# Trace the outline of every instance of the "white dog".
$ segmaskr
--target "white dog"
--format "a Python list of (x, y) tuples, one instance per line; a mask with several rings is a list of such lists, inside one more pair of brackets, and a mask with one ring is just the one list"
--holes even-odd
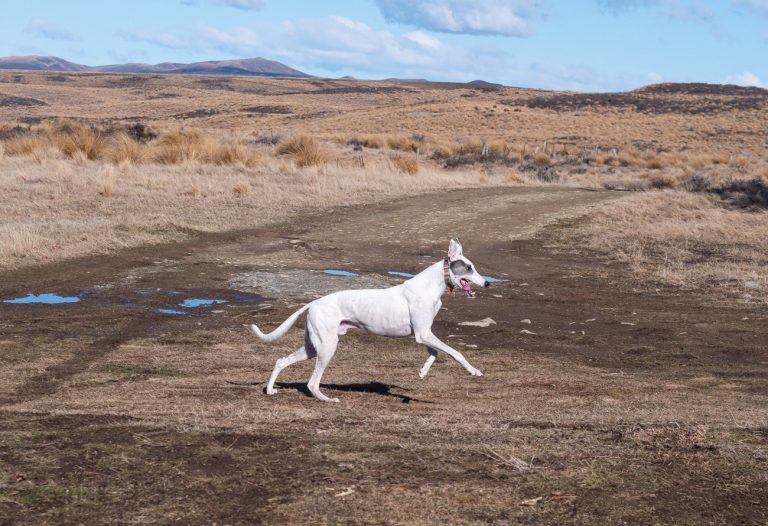
[(318, 400), (339, 402), (322, 394), (319, 388), (322, 374), (335, 353), (340, 335), (344, 335), (350, 328), (363, 328), (375, 334), (387, 336), (407, 336), (413, 334), (417, 342), (427, 346), (429, 356), (420, 372), (421, 379), (426, 376), (439, 350), (457, 360), (471, 375), (482, 376), (481, 372), (470, 364), (461, 353), (441, 341), (431, 331), (433, 321), (442, 306), (441, 297), (447, 289), (460, 288), (470, 297), (474, 296), (470, 283), (486, 287), (490, 285), (477, 271), (472, 263), (463, 256), (461, 243), (451, 239), (447, 258), (432, 265), (414, 277), (401, 284), (385, 289), (347, 290), (330, 294), (309, 303), (294, 313), (275, 330), (268, 334), (263, 334), (256, 325), (251, 325), (251, 330), (261, 341), (272, 342), (285, 335), (304, 311), (309, 310), (305, 326), (305, 344), (295, 352), (277, 360), (266, 388), (266, 393), (271, 395), (277, 393), (274, 385), (279, 373), (287, 366), (317, 356), (316, 365), (308, 384), (308, 389)]

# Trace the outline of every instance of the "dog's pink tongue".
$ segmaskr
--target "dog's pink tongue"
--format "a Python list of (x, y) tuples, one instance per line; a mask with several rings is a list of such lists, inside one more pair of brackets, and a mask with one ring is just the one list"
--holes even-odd
[(467, 281), (462, 281), (462, 288), (465, 292), (470, 293), (472, 292), (471, 286), (469, 282)]

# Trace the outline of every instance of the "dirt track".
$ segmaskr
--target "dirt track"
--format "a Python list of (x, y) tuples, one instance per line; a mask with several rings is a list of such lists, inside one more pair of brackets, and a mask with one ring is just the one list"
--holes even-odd
[[(0, 276), (0, 300), (43, 292), (80, 296), (81, 302), (57, 306), (0, 304), (1, 417), (0, 450), (0, 523), (80, 522), (289, 523), (510, 523), (764, 523), (768, 518), (766, 493), (768, 353), (768, 316), (756, 306), (719, 303), (717, 298), (637, 284), (618, 267), (608, 267), (586, 254), (554, 248), (560, 231), (572, 225), (572, 214), (622, 194), (554, 188), (505, 188), (442, 193), (373, 206), (331, 210), (265, 229), (204, 237), (184, 244), (148, 248)], [(442, 255), (451, 236), (460, 238), (467, 254), (484, 274), (512, 280), (480, 292), (478, 299), (446, 297), (434, 331), (469, 357), (486, 376), (471, 378), (456, 364), (440, 358), (425, 382), (416, 375), (427, 354), (410, 339), (393, 340), (352, 333), (344, 339), (324, 378), (325, 393), (341, 398), (342, 404), (320, 404), (305, 396), (302, 383), (310, 376), (310, 363), (285, 370), (279, 395), (270, 398), (260, 392), (275, 359), (294, 350), (301, 338), (300, 327), (269, 348), (248, 336), (242, 324), (254, 320), (267, 328), (283, 320), (296, 305), (336, 287), (400, 282), (387, 271), (414, 273)], [(185, 309), (178, 304), (188, 298), (221, 299), (228, 303)], [(319, 272), (329, 268), (354, 270), (360, 278), (335, 278)], [(497, 322), (486, 329), (457, 324), (488, 317)], [(161, 314), (159, 309), (184, 310), (186, 314)], [(527, 507), (520, 502), (543, 497)]]

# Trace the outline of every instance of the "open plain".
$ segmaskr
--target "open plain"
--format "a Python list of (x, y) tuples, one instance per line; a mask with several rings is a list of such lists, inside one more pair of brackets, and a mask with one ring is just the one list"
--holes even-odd
[[(763, 128), (768, 111), (766, 90), (700, 85), (659, 85), (624, 94), (572, 94), (461, 84), (139, 75), (1, 73), (0, 90), (2, 219), (0, 226), (0, 523), (422, 524), (440, 522), (452, 524), (764, 524), (768, 519), (768, 365), (767, 140)], [(275, 360), (301, 345), (300, 324), (275, 345), (260, 344), (246, 329), (247, 322), (271, 329), (303, 303), (340, 288), (387, 286), (443, 257), (450, 237), (457, 237), (481, 273), (499, 279), (473, 299), (447, 294), (434, 331), (485, 373), (471, 378), (455, 362), (440, 357), (425, 381), (417, 376), (427, 353), (411, 339), (384, 339), (351, 330), (324, 375), (323, 391), (342, 402), (322, 405), (306, 394), (312, 363), (298, 364), (282, 372), (275, 397), (261, 392)], [(113, 160), (111, 139), (138, 122), (158, 136), (134, 139), (142, 154)], [(80, 125), (104, 139), (91, 155), (69, 143)], [(322, 152), (307, 164), (286, 143), (299, 136), (309, 137)], [(4, 301), (49, 292), (78, 301), (52, 305)], [(175, 132), (186, 150), (170, 163), (164, 149)], [(235, 158), (220, 156), (211, 144), (240, 147)], [(327, 269), (349, 270), (354, 276), (327, 275)]]

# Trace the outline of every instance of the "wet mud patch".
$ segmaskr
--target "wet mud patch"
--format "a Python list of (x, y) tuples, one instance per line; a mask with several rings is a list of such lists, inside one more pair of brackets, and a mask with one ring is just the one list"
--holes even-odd
[(292, 270), (281, 272), (254, 271), (236, 275), (230, 279), (229, 286), (234, 289), (249, 292), (254, 292), (271, 297), (298, 299), (316, 298), (338, 291), (350, 289), (376, 289), (389, 287), (398, 282), (388, 280), (384, 276), (346, 275), (347, 271), (337, 274), (332, 274), (321, 271)]

